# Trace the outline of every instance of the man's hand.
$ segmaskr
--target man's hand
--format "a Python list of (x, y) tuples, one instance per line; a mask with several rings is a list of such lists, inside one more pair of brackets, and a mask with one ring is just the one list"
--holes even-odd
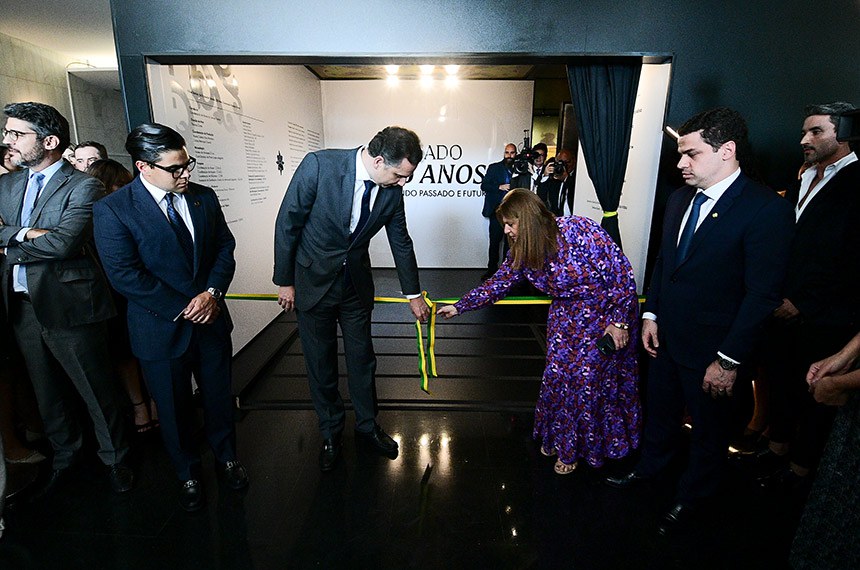
[(781, 306), (776, 309), (773, 314), (777, 318), (785, 320), (789, 320), (797, 317), (800, 315), (799, 311), (788, 298), (784, 298)]
[(710, 364), (706, 370), (702, 386), (703, 391), (710, 394), (713, 398), (727, 396), (732, 396), (733, 388), (737, 375), (737, 369), (730, 371), (725, 370), (715, 361)]
[(652, 357), (656, 357), (659, 345), (658, 336), (658, 327), (656, 321), (649, 319), (643, 319), (642, 322), (642, 332), (641, 332), (643, 345), (647, 353)]
[(499, 190), (503, 191), (507, 191), (511, 188), (509, 183), (507, 184), (503, 184), (499, 186)]
[(446, 305), (437, 310), (437, 315), (439, 315), (446, 319), (449, 319), (459, 314), (458, 311), (454, 305)]
[(629, 331), (617, 327), (611, 324), (605, 329), (605, 334), (609, 334), (612, 338), (615, 346), (617, 350), (620, 350), (627, 346), (629, 339)]
[(25, 239), (31, 240), (51, 232), (49, 231), (51, 230), (35, 228), (31, 228), (31, 229), (27, 231), (25, 235)]
[(839, 388), (835, 379), (831, 376), (825, 376), (810, 385), (810, 391), (817, 402), (827, 405), (836, 406), (841, 406), (847, 404), (849, 393), (845, 390)]
[(217, 318), (220, 313), (220, 309), (214, 297), (209, 292), (203, 292), (193, 298), (187, 307), (183, 310), (183, 318), (198, 324), (211, 324)]
[(278, 289), (278, 304), (286, 311), (293, 311), (295, 308), (295, 286), (280, 286)]
[(422, 323), (426, 322), (430, 315), (430, 308), (422, 297), (417, 297), (409, 300), (410, 307), (414, 316)]

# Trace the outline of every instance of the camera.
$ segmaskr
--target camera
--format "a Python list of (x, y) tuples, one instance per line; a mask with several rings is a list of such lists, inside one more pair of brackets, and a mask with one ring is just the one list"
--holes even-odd
[(530, 146), (529, 129), (524, 130), (523, 146), (519, 153), (515, 157), (513, 163), (513, 171), (515, 175), (525, 174), (529, 172), (529, 167), (534, 164), (535, 154)]

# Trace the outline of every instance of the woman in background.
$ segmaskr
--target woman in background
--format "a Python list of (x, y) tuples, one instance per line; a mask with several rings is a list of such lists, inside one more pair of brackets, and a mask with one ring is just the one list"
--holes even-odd
[[(143, 395), (140, 367), (137, 360), (132, 354), (126, 321), (127, 301), (124, 297), (113, 292), (113, 298), (118, 315), (108, 322), (111, 351), (114, 357), (117, 373), (121, 378), (132, 405), (136, 432), (142, 435), (158, 427), (157, 412), (154, 401)], [(111, 159), (102, 159), (94, 162), (86, 169), (86, 173), (100, 180), (109, 194), (132, 182), (133, 178), (130, 172), (120, 163)]]
[[(641, 411), (638, 393), (637, 349), (628, 341), (638, 338), (638, 302), (632, 268), (627, 258), (605, 231), (589, 219), (576, 216), (556, 218), (536, 195), (524, 189), (515, 189), (508, 193), (497, 210), (497, 215), (510, 242), (510, 253), (495, 275), (454, 304), (441, 308), (437, 313), (447, 318), (487, 306), (504, 297), (516, 283), (527, 280), (552, 298), (547, 321), (547, 360), (535, 413), (534, 436), (546, 456), (558, 455), (554, 471), (562, 475), (572, 473), (581, 458), (594, 467), (600, 467), (606, 458), (620, 459), (638, 447), (641, 427)], [(615, 349), (599, 350), (598, 341), (607, 335)]]

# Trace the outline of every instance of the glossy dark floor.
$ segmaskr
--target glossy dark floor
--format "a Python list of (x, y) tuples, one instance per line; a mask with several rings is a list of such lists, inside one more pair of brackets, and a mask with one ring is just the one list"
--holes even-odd
[[(316, 463), (320, 442), (314, 413), (309, 408), (298, 342), (284, 348), (266, 373), (247, 390), (238, 427), (240, 455), (251, 475), (251, 489), (238, 493), (217, 484), (210, 452), (204, 456), (207, 508), (189, 515), (177, 505), (178, 488), (158, 440), (142, 441), (134, 454), (137, 482), (131, 494), (115, 496), (93, 454), (50, 500), (33, 501), (22, 493), (7, 512), (7, 531), (0, 544), (0, 569), (371, 568), (783, 568), (799, 512), (795, 502), (757, 490), (743, 471), (730, 471), (725, 492), (688, 529), (666, 539), (654, 532), (661, 512), (671, 503), (675, 475), (638, 489), (620, 491), (604, 486), (601, 478), (630, 466), (629, 460), (597, 470), (582, 466), (570, 476), (557, 476), (531, 440), (531, 412), (541, 375), (544, 308), (497, 307), (437, 325), (439, 378), (432, 381), (430, 396), (420, 391), (413, 329), (405, 305), (381, 306), (374, 314), (379, 370), (380, 424), (400, 442), (401, 454), (393, 461), (356, 448), (349, 414), (343, 459), (332, 473), (321, 474)], [(475, 283), (479, 271), (421, 272), (434, 297), (457, 295)], [(396, 294), (396, 281), (390, 272), (380, 272), (377, 295)]]

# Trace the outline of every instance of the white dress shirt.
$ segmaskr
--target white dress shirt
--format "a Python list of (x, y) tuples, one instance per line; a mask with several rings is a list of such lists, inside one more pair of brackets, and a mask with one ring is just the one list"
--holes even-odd
[(801, 182), (798, 201), (795, 210), (796, 216), (796, 220), (799, 219), (806, 207), (815, 197), (827, 183), (831, 179), (844, 167), (858, 160), (856, 153), (852, 152), (839, 160), (825, 167), (823, 177), (814, 188), (810, 191), (810, 187), (817, 175), (817, 169), (814, 165), (803, 172), (801, 176)]
[[(190, 232), (193, 242), (194, 240), (194, 228), (187, 202), (185, 194), (176, 192), (173, 201), (174, 207)], [(168, 192), (150, 183), (142, 175), (140, 179), (143, 184), (167, 219), (169, 220), (167, 213), (167, 200), (166, 196)]]

